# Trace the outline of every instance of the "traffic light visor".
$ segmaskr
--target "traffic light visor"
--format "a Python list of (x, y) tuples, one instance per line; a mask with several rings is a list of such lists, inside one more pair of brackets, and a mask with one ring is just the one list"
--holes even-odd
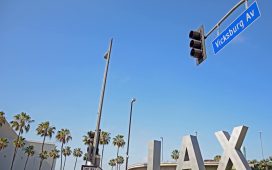
[(198, 59), (203, 57), (203, 51), (199, 49), (192, 49), (190, 53), (190, 55), (194, 57), (194, 58), (198, 58)]
[(190, 47), (193, 48), (201, 49), (201, 41), (193, 40), (191, 40), (190, 43)]
[(201, 40), (201, 33), (197, 31), (190, 31), (189, 36), (191, 39), (200, 40)]

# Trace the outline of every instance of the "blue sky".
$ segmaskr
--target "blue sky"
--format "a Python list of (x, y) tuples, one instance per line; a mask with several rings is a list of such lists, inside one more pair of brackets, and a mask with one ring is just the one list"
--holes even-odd
[[(40, 122), (48, 120), (58, 128), (70, 128), (73, 138), (69, 144), (72, 148), (79, 147), (85, 150), (82, 142), (82, 136), (89, 130), (95, 128), (98, 105), (105, 63), (103, 56), (108, 46), (110, 38), (114, 39), (110, 65), (101, 125), (102, 129), (111, 132), (113, 138), (117, 134), (127, 135), (128, 124), (129, 104), (132, 97), (137, 97), (133, 113), (129, 164), (142, 162), (146, 161), (148, 141), (164, 137), (164, 161), (171, 160), (170, 155), (172, 150), (180, 147), (182, 135), (197, 133), (202, 153), (204, 159), (211, 159), (216, 155), (222, 153), (222, 149), (213, 133), (219, 130), (231, 131), (234, 126), (244, 125), (250, 126), (244, 145), (247, 149), (247, 159), (261, 158), (259, 131), (263, 132), (264, 153), (266, 157), (272, 155), (270, 144), (272, 139), (271, 112), (271, 99), (272, 93), (270, 41), (272, 37), (267, 31), (272, 30), (271, 15), (272, 1), (257, 1), (261, 12), (261, 18), (254, 23), (215, 56), (210, 42), (217, 36), (214, 32), (206, 41), (208, 59), (203, 64), (196, 66), (195, 61), (189, 54), (189, 31), (197, 28), (203, 23), (206, 33), (237, 1), (218, 1), (212, 0), (181, 1), (177, 0), (167, 1), (144, 0), (132, 1), (119, 0), (115, 1), (96, 0), (90, 1), (62, 1), (13, 1), (1, 0), (0, 5), (0, 59), (1, 63), (0, 72), (1, 81), (0, 86), (0, 110), (6, 111), (7, 120), (12, 120), (12, 116), (23, 111), (31, 115), (35, 122), (26, 137), (30, 139), (43, 140), (35, 134), (35, 128)], [(105, 169), (109, 168), (106, 163), (116, 155), (116, 148), (109, 144), (105, 151)], [(222, 30), (232, 22), (245, 9), (242, 5), (222, 26)], [(72, 169), (74, 159), (69, 157), (67, 169)], [(125, 148), (120, 153), (125, 155)], [(83, 165), (83, 160), (78, 162)], [(56, 142), (54, 138), (50, 142)], [(195, 10), (191, 9), (195, 5)]]

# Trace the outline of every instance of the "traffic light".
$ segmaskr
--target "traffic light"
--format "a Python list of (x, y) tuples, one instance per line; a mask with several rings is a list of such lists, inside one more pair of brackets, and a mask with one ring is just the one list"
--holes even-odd
[(196, 60), (197, 65), (198, 65), (204, 61), (207, 57), (206, 55), (205, 40), (204, 26), (202, 26), (196, 31), (190, 31), (189, 36), (191, 39), (190, 44), (190, 48), (192, 48), (190, 54), (192, 56), (197, 59)]

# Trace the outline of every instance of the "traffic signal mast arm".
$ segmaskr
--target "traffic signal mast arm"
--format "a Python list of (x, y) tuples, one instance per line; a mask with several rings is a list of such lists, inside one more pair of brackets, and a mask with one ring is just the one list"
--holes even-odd
[(223, 22), (228, 18), (226, 17), (229, 17), (238, 7), (244, 3), (245, 3), (246, 9), (248, 6), (248, 0), (242, 0), (236, 4), (221, 20), (205, 35), (205, 39), (215, 30), (218, 28), (219, 28), (219, 27), (222, 23)]
[(244, 3), (245, 3), (246, 8), (248, 7), (247, 2), (248, 4), (248, 0), (242, 0), (234, 6), (216, 25), (205, 35), (204, 26), (202, 25), (198, 30), (194, 30), (190, 31), (189, 35), (190, 41), (190, 46), (191, 50), (190, 55), (195, 58), (196, 58), (196, 64), (198, 65), (200, 64), (207, 58), (206, 53), (205, 39), (215, 30), (230, 16), (236, 9)]

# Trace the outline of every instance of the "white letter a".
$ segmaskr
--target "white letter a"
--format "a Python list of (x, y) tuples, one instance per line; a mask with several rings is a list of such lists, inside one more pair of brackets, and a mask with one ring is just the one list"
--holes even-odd
[(184, 136), (182, 140), (182, 144), (179, 157), (177, 166), (176, 170), (183, 170), (187, 169), (196, 170), (205, 170), (204, 162), (202, 158), (201, 152), (199, 146), (196, 136), (187, 135), (189, 136)]

